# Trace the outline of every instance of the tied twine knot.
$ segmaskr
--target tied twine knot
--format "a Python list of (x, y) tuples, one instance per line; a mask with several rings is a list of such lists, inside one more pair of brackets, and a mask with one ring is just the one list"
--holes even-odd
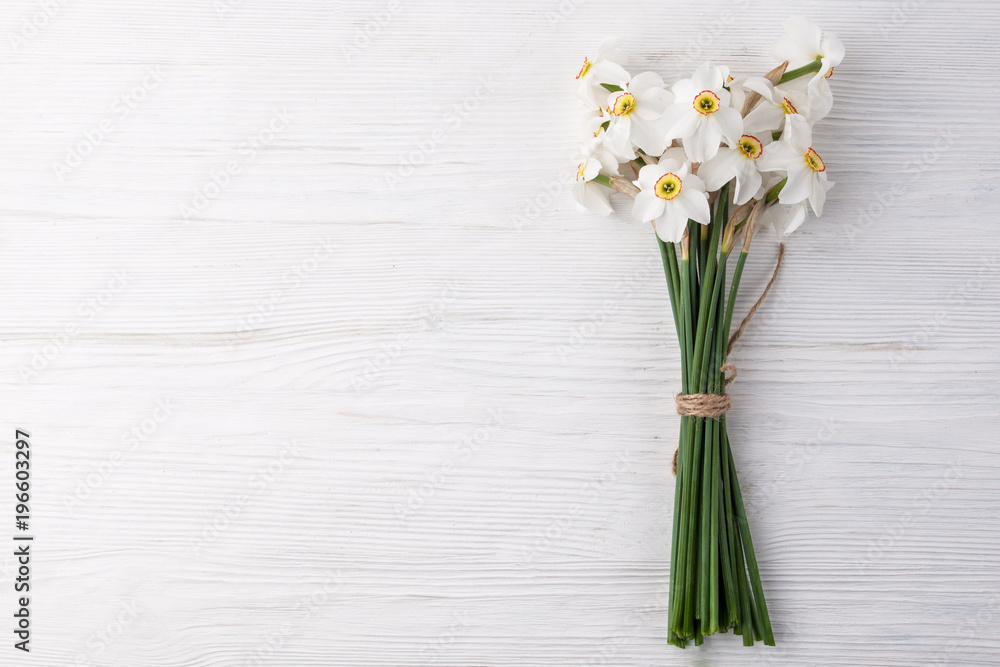
[[(731, 400), (728, 394), (700, 394), (675, 394), (676, 411), (680, 415), (715, 419), (719, 419), (731, 409)], [(771, 278), (760, 297), (750, 310), (735, 333), (729, 339), (726, 352), (726, 357), (731, 353), (736, 343), (746, 330), (750, 322), (765, 299), (777, 278), (785, 251), (785, 247), (783, 243), (779, 245), (779, 252), (775, 268)], [(734, 364), (725, 364), (719, 369), (723, 374), (732, 372), (725, 380), (724, 387), (728, 387), (736, 378), (738, 374)], [(675, 449), (672, 461), (672, 470), (675, 478), (677, 474), (677, 462), (679, 449)]]
[[(677, 394), (675, 400), (678, 414), (682, 416), (692, 416), (718, 419), (731, 409), (731, 400), (728, 394)], [(736, 378), (738, 373), (734, 364), (725, 364), (719, 369), (723, 373), (733, 373), (724, 380), (727, 388)], [(679, 449), (675, 449), (672, 460), (672, 471), (675, 478), (677, 474), (677, 470)]]
[[(729, 411), (732, 403), (728, 394), (677, 394), (675, 400), (678, 414), (682, 416), (692, 416), (717, 419)], [(719, 369), (724, 373), (730, 372), (733, 374), (724, 380), (726, 388), (737, 378), (737, 371), (734, 364), (726, 364)]]

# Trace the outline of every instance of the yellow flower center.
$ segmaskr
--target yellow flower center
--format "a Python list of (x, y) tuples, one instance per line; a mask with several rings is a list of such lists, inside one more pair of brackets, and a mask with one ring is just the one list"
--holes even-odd
[(833, 67), (830, 67), (823, 77), (828, 78), (829, 78), (833, 75), (834, 69)]
[(665, 200), (670, 200), (674, 198), (681, 192), (682, 184), (682, 180), (676, 175), (672, 173), (667, 173), (658, 179), (654, 187), (654, 195)]
[(739, 141), (738, 146), (740, 151), (748, 157), (755, 160), (761, 156), (763, 147), (759, 139), (751, 135), (743, 135)]
[(579, 79), (585, 76), (592, 64), (592, 63), (589, 59), (585, 57), (584, 63), (579, 72), (576, 76), (576, 79)]
[(797, 110), (787, 97), (784, 97), (782, 100), (781, 105), (786, 115), (798, 114)]
[(576, 180), (579, 181), (585, 180), (585, 173), (587, 166), (587, 162), (581, 162), (578, 167), (577, 175), (576, 176)]
[(693, 105), (696, 111), (704, 115), (710, 115), (716, 112), (720, 107), (721, 103), (720, 99), (716, 94), (709, 90), (705, 90), (698, 94), (694, 99)]
[(825, 171), (825, 163), (816, 151), (811, 146), (804, 155), (805, 161), (808, 167), (815, 172), (821, 172)]
[(636, 103), (635, 97), (630, 93), (625, 92), (616, 97), (613, 107), (608, 111), (617, 116), (626, 116), (634, 110)]

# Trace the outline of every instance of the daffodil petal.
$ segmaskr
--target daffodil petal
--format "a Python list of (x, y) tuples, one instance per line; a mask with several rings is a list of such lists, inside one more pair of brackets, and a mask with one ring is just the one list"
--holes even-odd
[(628, 88), (631, 93), (637, 97), (641, 96), (651, 89), (663, 89), (665, 85), (661, 76), (653, 72), (643, 72), (632, 78)]
[(693, 100), (695, 96), (701, 89), (696, 90), (693, 81), (689, 79), (681, 79), (676, 82), (671, 89), (678, 104), (688, 104)]
[(696, 93), (703, 90), (711, 90), (715, 92), (722, 88), (729, 70), (723, 71), (724, 68), (712, 66), (709, 62), (705, 62), (695, 71), (691, 78), (692, 83)]
[(730, 146), (734, 146), (739, 140), (743, 132), (743, 119), (739, 111), (730, 107), (723, 107), (710, 117), (717, 125), (722, 135)]
[(824, 181), (819, 174), (814, 174), (811, 180), (811, 191), (809, 197), (809, 202), (816, 216), (821, 216), (825, 203), (827, 190)]
[(666, 201), (655, 196), (652, 191), (642, 190), (637, 195), (633, 207), (633, 216), (641, 222), (649, 222), (656, 219), (664, 213)]
[(791, 17), (784, 22), (785, 34), (777, 40), (772, 49), (772, 55), (779, 60), (789, 60), (789, 68), (794, 68), (807, 64), (820, 54), (822, 33), (818, 27), (802, 17)]
[(684, 178), (684, 184), (686, 189), (690, 192), (697, 192), (703, 194), (706, 192), (707, 188), (703, 180), (697, 174), (687, 174)]
[(794, 204), (799, 203), (807, 199), (812, 194), (812, 178), (813, 172), (803, 164), (802, 168), (790, 168), (788, 172), (788, 178), (780, 193), (779, 199), (782, 204)]
[(786, 122), (785, 129), (782, 135), (782, 140), (786, 142), (798, 153), (804, 154), (811, 146), (812, 142), (812, 131), (807, 121), (802, 115), (796, 114), (791, 114), (786, 117)]
[(662, 153), (666, 149), (667, 145), (663, 134), (652, 122), (641, 117), (637, 117), (632, 120), (630, 137), (633, 143), (649, 155), (657, 155)]
[(646, 191), (651, 191), (658, 179), (671, 170), (669, 165), (662, 162), (658, 164), (652, 164), (644, 166), (639, 171), (636, 182), (641, 190)]
[(623, 87), (629, 82), (630, 76), (626, 70), (620, 65), (616, 63), (604, 60), (605, 61), (597, 61), (592, 64), (587, 73), (586, 78), (597, 84), (604, 83), (616, 85)]
[[(785, 114), (780, 107), (765, 101), (756, 107), (744, 118), (744, 132), (755, 136), (759, 133), (764, 135), (781, 129), (784, 122)], [(765, 137), (759, 135), (758, 139), (763, 140)]]
[(756, 167), (761, 171), (787, 171), (790, 164), (802, 159), (802, 153), (797, 152), (784, 141), (778, 141), (764, 146), (762, 155), (756, 160)]
[(683, 139), (691, 136), (698, 128), (701, 117), (690, 104), (681, 104), (677, 103), (667, 108), (661, 121), (665, 130), (665, 141), (670, 142), (676, 139)]
[(703, 162), (714, 156), (718, 151), (721, 139), (721, 135), (715, 123), (706, 123), (702, 122), (694, 134), (683, 139), (683, 143), (686, 151), (692, 162)]
[(743, 83), (743, 87), (759, 94), (767, 101), (773, 101), (774, 96), (773, 91), (774, 86), (768, 79), (761, 77), (749, 77)]
[(684, 232), (687, 225), (687, 218), (677, 214), (671, 215), (664, 215), (656, 219), (654, 224), (657, 235), (661, 240), (667, 243), (677, 243), (682, 241)]
[(824, 60), (829, 67), (836, 67), (841, 63), (845, 55), (845, 48), (843, 42), (832, 33), (827, 33), (822, 37), (821, 50)]
[(698, 169), (698, 175), (703, 179), (706, 190), (715, 191), (731, 180), (736, 175), (737, 167), (740, 158), (735, 149), (723, 149), (714, 157), (702, 163)]
[(610, 190), (604, 186), (594, 183), (585, 183), (583, 188), (582, 199), (583, 205), (590, 211), (602, 216), (606, 216), (612, 214), (613, 210), (610, 204)]
[(702, 224), (709, 224), (711, 217), (709, 205), (705, 194), (696, 190), (686, 189), (682, 189), (682, 192), (671, 202), (675, 205), (671, 208), (678, 210), (685, 220), (690, 219)]
[(736, 172), (736, 185), (734, 195), (734, 201), (738, 206), (747, 203), (756, 193), (762, 184), (762, 178), (752, 159), (744, 157), (738, 157)]

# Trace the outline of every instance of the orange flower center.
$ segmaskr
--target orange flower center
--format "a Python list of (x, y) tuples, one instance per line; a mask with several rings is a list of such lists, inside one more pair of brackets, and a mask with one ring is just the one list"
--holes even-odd
[(721, 105), (721, 100), (716, 94), (709, 90), (705, 90), (698, 94), (694, 99), (693, 105), (696, 111), (703, 115), (710, 115), (718, 111)]
[(625, 92), (616, 97), (613, 107), (608, 111), (617, 116), (626, 116), (634, 110), (636, 103), (635, 97), (630, 93)]
[(763, 148), (761, 141), (757, 138), (751, 135), (743, 135), (738, 144), (739, 150), (749, 158), (756, 159), (761, 156)]
[(825, 164), (821, 157), (811, 146), (804, 155), (805, 161), (808, 167), (815, 172), (821, 172), (825, 171)]
[(682, 180), (676, 175), (672, 173), (668, 173), (660, 177), (654, 186), (654, 195), (665, 200), (671, 200), (677, 196), (681, 191), (682, 187)]

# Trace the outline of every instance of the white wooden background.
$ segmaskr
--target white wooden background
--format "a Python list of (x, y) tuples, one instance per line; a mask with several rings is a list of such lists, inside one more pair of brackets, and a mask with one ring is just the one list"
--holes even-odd
[[(994, 0), (601, 2), (509, 0), (503, 3), (285, 0), (6, 0), (0, 18), (0, 415), (0, 524), (12, 523), (14, 428), (30, 431), (34, 447), (32, 653), (13, 650), (13, 550), (0, 550), (0, 665), (149, 667), (361, 665), (1000, 665), (1000, 340), (998, 36), (1000, 8)], [(572, 76), (603, 36), (629, 35), (634, 70), (653, 68), (672, 80), (709, 57), (746, 76), (772, 68), (767, 51), (792, 13), (801, 13), (843, 38), (849, 55), (831, 82), (838, 101), (814, 140), (836, 182), (824, 216), (791, 240), (781, 281), (738, 349), (731, 429), (779, 647), (745, 649), (729, 634), (684, 652), (665, 642), (673, 484), (668, 469), (679, 423), (670, 405), (679, 380), (678, 357), (655, 241), (621, 203), (611, 220), (577, 213), (561, 180), (573, 157), (577, 128)], [(742, 308), (763, 284), (775, 258), (775, 240), (760, 236)]]

